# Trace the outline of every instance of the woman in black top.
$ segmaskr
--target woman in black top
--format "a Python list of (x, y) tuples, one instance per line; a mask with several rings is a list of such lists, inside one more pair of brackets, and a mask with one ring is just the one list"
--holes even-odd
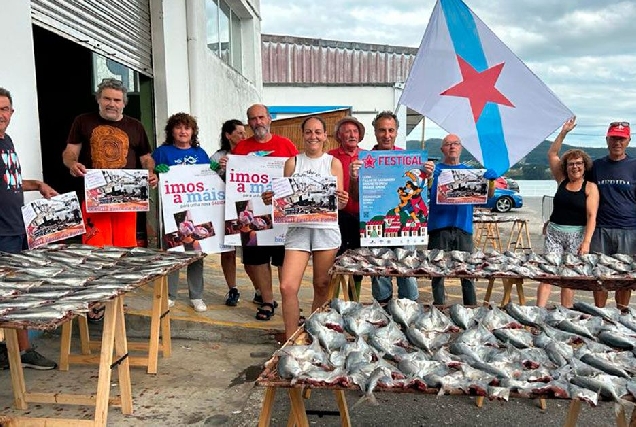
[[(554, 198), (553, 211), (545, 230), (544, 253), (552, 253), (560, 256), (564, 253), (584, 254), (589, 252), (590, 243), (596, 224), (596, 216), (599, 200), (599, 193), (595, 183), (589, 182), (585, 179), (585, 172), (590, 170), (592, 166), (592, 161), (588, 154), (581, 150), (575, 149), (566, 151), (560, 159), (559, 152), (566, 135), (576, 126), (575, 116), (566, 122), (552, 144), (547, 155), (552, 175), (559, 185)], [(540, 283), (537, 292), (537, 306), (544, 307), (549, 297), (551, 287), (550, 283)], [(561, 288), (561, 305), (568, 307), (573, 306), (574, 291), (569, 288)]]

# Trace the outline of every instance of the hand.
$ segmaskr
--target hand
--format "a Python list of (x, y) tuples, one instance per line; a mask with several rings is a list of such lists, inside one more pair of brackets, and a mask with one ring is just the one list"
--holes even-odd
[(226, 169), (228, 158), (227, 156), (224, 156), (219, 159), (219, 165), (221, 169)]
[(428, 177), (432, 176), (435, 169), (435, 165), (434, 162), (429, 160), (425, 162), (424, 167), (426, 174)]
[(569, 133), (570, 131), (576, 127), (576, 116), (573, 116), (564, 123), (561, 130), (562, 133), (565, 134)]
[(590, 249), (590, 242), (587, 242), (583, 241), (580, 246), (578, 250), (578, 253), (579, 255), (588, 254)]
[(69, 169), (71, 175), (75, 177), (81, 177), (85, 176), (86, 172), (86, 167), (82, 164), (78, 162), (75, 162)]
[(213, 160), (211, 160), (210, 163), (210, 169), (216, 172), (217, 170), (221, 169), (220, 164)]
[(148, 182), (150, 187), (153, 188), (154, 188), (157, 186), (158, 182), (158, 177), (155, 173), (149, 172)]
[(160, 165), (156, 165), (154, 169), (154, 172), (159, 173), (165, 173), (169, 172), (170, 168), (167, 164), (158, 164)]
[(262, 194), (262, 200), (265, 205), (270, 205), (272, 204), (272, 200), (274, 195), (273, 191), (267, 191), (263, 193)]
[(350, 170), (350, 178), (353, 179), (358, 179), (359, 175), (359, 170), (361, 167), (363, 163), (361, 160), (356, 160), (352, 161), (349, 168)]
[(493, 169), (487, 169), (483, 176), (485, 178), (489, 180), (494, 180), (500, 177), (500, 174), (498, 173)]
[(43, 182), (39, 184), (39, 191), (42, 196), (47, 199), (49, 199), (54, 196), (57, 196), (58, 194), (54, 189), (47, 184)]
[(336, 193), (337, 198), (339, 207), (343, 207), (343, 208), (347, 205), (349, 198), (348, 192), (343, 190), (337, 190)]

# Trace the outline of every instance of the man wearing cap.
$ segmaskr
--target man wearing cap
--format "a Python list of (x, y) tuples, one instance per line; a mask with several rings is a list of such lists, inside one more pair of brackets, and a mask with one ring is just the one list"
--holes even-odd
[[(358, 146), (363, 139), (365, 134), (365, 130), (364, 125), (355, 118), (350, 115), (339, 120), (335, 127), (335, 137), (340, 146), (327, 152), (342, 162), (343, 170), (343, 182), (350, 193), (352, 187), (357, 189), (357, 180), (350, 177), (350, 166), (353, 161), (357, 160), (360, 150)], [(346, 206), (338, 212), (338, 221), (341, 234), (342, 243), (338, 255), (349, 249), (356, 249), (360, 247), (360, 238), (359, 203), (357, 199), (350, 197)], [(360, 276), (354, 276), (354, 282), (359, 296), (362, 277)]]
[[(598, 252), (609, 255), (618, 253), (625, 254), (636, 254), (636, 159), (627, 156), (626, 149), (631, 139), (630, 126), (628, 122), (614, 122), (609, 125), (606, 138), (608, 149), (608, 156), (595, 160), (591, 172), (590, 181), (597, 184), (600, 197), (595, 231), (590, 246), (590, 252)], [(616, 291), (615, 299), (618, 308), (628, 307), (631, 295), (631, 290)], [(599, 307), (605, 307), (608, 295), (608, 291), (594, 291), (595, 304)]]

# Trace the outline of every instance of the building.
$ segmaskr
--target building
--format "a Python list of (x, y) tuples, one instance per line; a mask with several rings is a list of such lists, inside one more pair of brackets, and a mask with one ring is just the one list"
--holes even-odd
[[(372, 130), (372, 120), (378, 112), (385, 110), (395, 111), (404, 84), (417, 53), (417, 48), (371, 44), (263, 34), (261, 38), (262, 47), (263, 99), (276, 119), (335, 110), (347, 109), (364, 124), (367, 131), (361, 147), (371, 149), (376, 142)], [(422, 116), (412, 110), (402, 107), (397, 112), (400, 123), (397, 145), (405, 148), (406, 135), (421, 121)]]
[[(96, 85), (105, 77), (121, 78), (131, 91), (125, 113), (142, 121), (153, 144), (161, 144), (164, 138), (163, 129), (168, 116), (182, 110), (198, 117), (202, 146), (211, 154), (218, 148), (221, 123), (230, 118), (245, 120), (246, 106), (262, 100), (259, 0), (134, 0), (119, 1), (103, 0), (82, 1), (60, 0), (3, 0), (0, 6), (5, 38), (0, 65), (0, 85), (13, 93), (15, 112), (9, 132), (20, 155), (24, 177), (45, 180), (60, 192), (80, 190), (63, 165), (61, 155), (73, 119), (77, 114), (97, 110), (94, 94)], [(156, 216), (159, 210), (154, 206), (154, 217), (148, 234), (156, 234)]]

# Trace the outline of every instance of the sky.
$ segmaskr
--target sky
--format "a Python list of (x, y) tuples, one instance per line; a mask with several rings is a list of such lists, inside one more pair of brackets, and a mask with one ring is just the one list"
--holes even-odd
[[(605, 146), (605, 134), (608, 124), (613, 121), (636, 122), (636, 2), (608, 0), (464, 0), (467, 5), (557, 96), (577, 117), (577, 127), (567, 136), (566, 143), (587, 146)], [(262, 33), (326, 39), (343, 41), (419, 47), (434, 5), (434, 0), (279, 0), (261, 0)], [(445, 133), (427, 120), (426, 127), (427, 138), (440, 136)], [(408, 139), (419, 139), (421, 130), (415, 130)]]

